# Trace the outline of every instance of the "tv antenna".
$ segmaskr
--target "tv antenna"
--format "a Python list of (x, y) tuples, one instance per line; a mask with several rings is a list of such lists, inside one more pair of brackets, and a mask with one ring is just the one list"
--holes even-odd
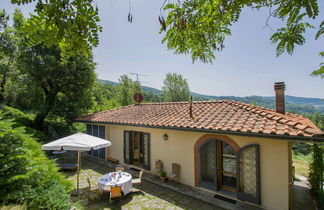
[[(139, 91), (138, 89), (137, 91), (134, 95), (134, 100), (135, 100), (137, 104), (139, 104), (143, 101), (144, 97), (143, 96)], [(130, 73), (128, 74), (134, 75), (136, 76), (136, 80), (137, 84), (140, 84), (139, 77), (140, 76), (144, 77), (147, 76), (142, 74), (136, 73)]]
[(146, 77), (144, 76), (148, 76), (146, 75), (135, 73), (130, 73), (128, 74), (135, 75), (136, 75), (136, 81), (139, 82), (139, 76)]

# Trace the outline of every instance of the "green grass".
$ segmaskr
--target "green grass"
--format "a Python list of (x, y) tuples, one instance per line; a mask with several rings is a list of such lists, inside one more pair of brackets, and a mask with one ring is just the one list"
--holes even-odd
[(312, 158), (311, 155), (311, 154), (306, 155), (298, 154), (294, 153), (292, 159), (293, 160), (293, 164), (295, 167), (295, 175), (303, 176), (308, 177), (309, 170), (309, 166)]

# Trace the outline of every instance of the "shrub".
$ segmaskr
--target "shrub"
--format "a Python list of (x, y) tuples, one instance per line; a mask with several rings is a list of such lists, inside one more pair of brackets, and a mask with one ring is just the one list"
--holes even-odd
[(35, 138), (25, 132), (26, 129), (14, 123), (15, 119), (8, 121), (7, 116), (5, 116), (6, 120), (3, 120), (3, 112), (0, 111), (0, 193), (0, 203), (17, 203), (25, 205), (29, 209), (70, 209), (71, 205), (70, 200), (70, 192), (72, 189), (72, 184), (59, 172), (54, 161), (47, 159), (40, 147)]
[(313, 147), (313, 154), (312, 152), (313, 159), (312, 163), (310, 165), (309, 177), (309, 181), (311, 189), (311, 192), (316, 195), (319, 196), (322, 182), (323, 180), (323, 152), (321, 148), (318, 144), (314, 144)]
[(160, 174), (161, 177), (166, 177), (166, 175), (167, 175), (165, 171), (161, 171)]
[[(27, 158), (27, 152), (25, 147), (24, 149), (24, 137), (22, 133), (21, 129), (12, 129), (13, 123), (5, 122), (1, 121), (0, 124), (0, 195), (5, 195), (19, 188), (22, 183), (26, 177), (27, 170), (26, 165), (28, 161)], [(0, 201), (4, 197), (0, 196)]]

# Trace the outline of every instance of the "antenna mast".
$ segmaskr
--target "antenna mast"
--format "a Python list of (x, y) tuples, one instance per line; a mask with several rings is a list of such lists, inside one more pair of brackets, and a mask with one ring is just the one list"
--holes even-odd
[[(134, 95), (134, 99), (136, 102), (138, 104), (143, 101), (143, 95), (138, 91), (140, 90), (135, 90), (137, 91)], [(139, 77), (139, 76), (143, 76), (143, 77), (147, 75), (144, 75), (136, 73), (130, 73), (128, 74), (135, 75), (136, 75), (136, 81), (138, 85), (140, 84)], [(139, 86), (136, 88), (140, 88)]]

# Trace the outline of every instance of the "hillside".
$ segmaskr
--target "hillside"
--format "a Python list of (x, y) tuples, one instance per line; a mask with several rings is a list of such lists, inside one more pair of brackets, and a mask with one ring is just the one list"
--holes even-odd
[[(285, 97), (286, 103), (286, 107), (287, 111), (299, 113), (303, 112), (304, 113), (314, 113), (319, 112), (324, 113), (324, 102), (322, 99), (318, 98), (299, 97), (286, 95)], [(255, 104), (264, 107), (274, 109), (275, 107), (275, 96), (254, 96), (256, 95), (243, 97), (231, 96), (213, 96), (196, 93), (193, 92), (191, 93), (195, 100), (233, 100), (251, 104)], [(162, 95), (162, 91), (158, 89), (146, 86), (142, 86), (143, 92), (151, 93), (160, 96)], [(117, 86), (119, 83), (107, 80), (97, 80), (100, 82), (106, 84), (111, 84), (109, 85)]]

